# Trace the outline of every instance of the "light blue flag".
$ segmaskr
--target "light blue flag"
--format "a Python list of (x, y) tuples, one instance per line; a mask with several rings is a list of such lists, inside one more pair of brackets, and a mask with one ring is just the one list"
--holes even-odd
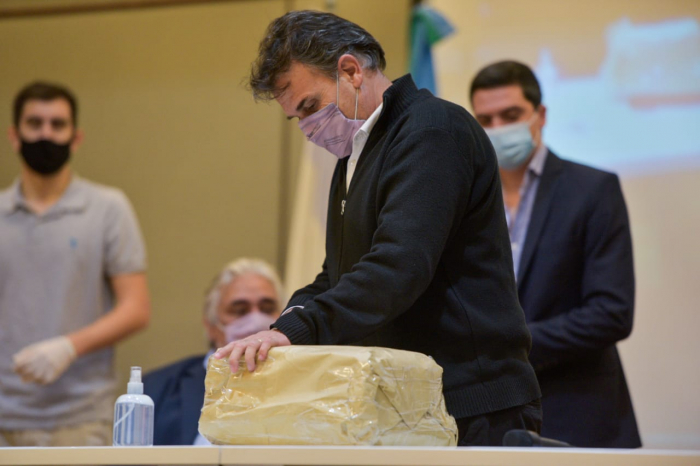
[(433, 45), (454, 32), (454, 28), (442, 14), (427, 6), (418, 5), (413, 8), (411, 28), (411, 45), (410, 72), (418, 88), (425, 88), (429, 90), (435, 95), (437, 94), (431, 49)]

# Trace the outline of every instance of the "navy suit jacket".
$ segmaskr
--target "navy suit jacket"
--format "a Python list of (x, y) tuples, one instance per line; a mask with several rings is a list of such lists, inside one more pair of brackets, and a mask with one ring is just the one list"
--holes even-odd
[(619, 181), (616, 175), (560, 159), (550, 151), (542, 173), (524, 245), (517, 279), (519, 296), (532, 336), (531, 362), (536, 371), (542, 392), (543, 418), (542, 435), (564, 441), (580, 447), (604, 447), (627, 448), (640, 447), (641, 443), (631, 401), (616, 344), (630, 334), (633, 322), (634, 300), (634, 279), (632, 245), (627, 211)]
[(194, 356), (149, 373), (144, 378), (144, 393), (153, 399), (155, 406), (154, 437), (154, 445), (192, 445), (198, 433), (198, 423), (204, 398), (204, 382), (206, 374), (203, 364), (205, 355)]

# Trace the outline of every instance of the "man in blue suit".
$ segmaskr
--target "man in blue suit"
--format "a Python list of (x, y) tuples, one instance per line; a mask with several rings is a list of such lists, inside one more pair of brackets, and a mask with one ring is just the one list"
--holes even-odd
[(279, 315), (282, 295), (281, 283), (273, 267), (261, 260), (243, 258), (228, 264), (215, 278), (206, 296), (204, 307), (203, 322), (211, 347), (207, 354), (187, 358), (148, 374), (144, 379), (144, 392), (154, 400), (155, 408), (154, 445), (206, 445), (210, 443), (198, 433), (198, 423), (203, 402), (207, 361), (216, 348), (269, 328)]
[(476, 118), (488, 134), (497, 153), (519, 296), (533, 340), (530, 360), (536, 371), (542, 392), (543, 420), (542, 435), (583, 447), (635, 448), (642, 445), (616, 344), (631, 334), (634, 305), (634, 276), (631, 237), (625, 201), (616, 175), (561, 159), (543, 145), (541, 133), (547, 119), (540, 88), (532, 71), (525, 65), (512, 61), (503, 61), (486, 67), (478, 73), (471, 84), (470, 97)]

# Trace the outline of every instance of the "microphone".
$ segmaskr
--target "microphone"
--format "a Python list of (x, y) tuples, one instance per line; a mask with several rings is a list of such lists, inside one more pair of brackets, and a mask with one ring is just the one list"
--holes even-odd
[(536, 433), (531, 431), (515, 429), (507, 432), (503, 438), (503, 446), (508, 447), (550, 447), (563, 448), (572, 447), (568, 443), (552, 439), (541, 437)]

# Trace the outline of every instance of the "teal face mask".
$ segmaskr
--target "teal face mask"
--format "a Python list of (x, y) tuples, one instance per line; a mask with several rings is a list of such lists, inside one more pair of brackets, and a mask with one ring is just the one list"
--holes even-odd
[(496, 128), (490, 129), (485, 128), (485, 131), (489, 138), (495, 150), (500, 168), (510, 170), (518, 168), (524, 164), (527, 160), (529, 155), (533, 152), (535, 146), (530, 129), (531, 122), (527, 122), (515, 123)]

